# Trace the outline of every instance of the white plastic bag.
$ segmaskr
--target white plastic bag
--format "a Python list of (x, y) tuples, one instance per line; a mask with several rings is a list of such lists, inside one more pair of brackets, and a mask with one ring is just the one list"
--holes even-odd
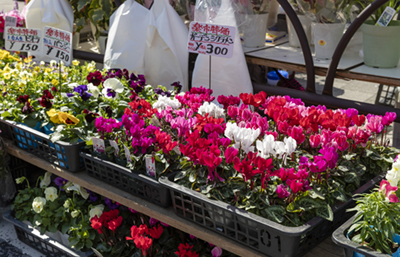
[(146, 8), (138, 3), (134, 0), (127, 0), (114, 12), (110, 19), (110, 27), (104, 59), (104, 64), (105, 68), (125, 68), (132, 72), (139, 74), (144, 74), (144, 61), (145, 43), (147, 32), (147, 28), (150, 21), (150, 11)]
[[(248, 70), (239, 35), (240, 34), (236, 32), (233, 55), (231, 58), (211, 57), (211, 66), (212, 70), (211, 75), (211, 86), (214, 96), (227, 95), (239, 96), (240, 93), (253, 93), (253, 89)], [(234, 11), (232, 6), (230, 0), (197, 0), (195, 12), (195, 21), (232, 26), (236, 26)], [(209, 56), (199, 54), (196, 61), (193, 73), (193, 87), (198, 87), (202, 86), (208, 88), (209, 86)]]
[[(73, 23), (74, 19), (73, 10), (70, 4), (67, 0), (32, 0), (26, 7), (25, 13), (26, 17), (26, 28), (32, 28), (41, 29), (42, 34), (45, 26), (49, 26), (57, 28), (66, 31), (73, 32)], [(51, 61), (51, 58), (45, 58), (43, 53), (44, 49), (42, 51), (33, 53), (27, 53), (30, 55), (34, 55), (36, 60)]]
[(150, 22), (147, 34), (145, 56), (145, 74), (147, 82), (152, 86), (162, 85), (172, 90), (171, 84), (178, 81), (181, 83), (183, 91), (188, 89), (188, 57), (187, 44), (188, 30), (180, 17), (169, 3), (169, 0), (155, 0), (150, 11)]

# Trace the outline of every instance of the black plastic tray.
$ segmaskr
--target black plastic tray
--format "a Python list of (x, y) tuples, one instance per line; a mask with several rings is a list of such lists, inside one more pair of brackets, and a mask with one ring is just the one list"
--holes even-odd
[(371, 250), (371, 249), (356, 243), (347, 238), (348, 229), (350, 228), (355, 217), (356, 216), (353, 216), (336, 230), (334, 232), (332, 235), (332, 240), (338, 245), (342, 247), (343, 247), (344, 255), (346, 257), (353, 257), (353, 254), (356, 252), (365, 256), (366, 257), (387, 257), (391, 255), (384, 254), (373, 250)]
[[(334, 218), (332, 222), (326, 220), (319, 217), (314, 218), (304, 225), (299, 227), (291, 227), (285, 226), (235, 207), (223, 202), (210, 199), (204, 195), (179, 185), (173, 182), (174, 174), (159, 179), (160, 183), (170, 189), (173, 206), (177, 215), (189, 220), (223, 235), (271, 257), (294, 256), (301, 256), (310, 250), (332, 234), (334, 230), (351, 217), (355, 213), (346, 212), (347, 209), (355, 206), (355, 201), (351, 198), (347, 202), (338, 204), (332, 207)], [(370, 191), (385, 175), (382, 174), (369, 181), (353, 193), (361, 193)]]
[(84, 252), (76, 251), (56, 241), (51, 239), (47, 236), (42, 234), (37, 230), (32, 228), (20, 221), (14, 218), (11, 211), (8, 211), (3, 214), (3, 218), (14, 225), (15, 230), (19, 240), (33, 248), (43, 253), (49, 257), (86, 257), (94, 255), (93, 251)]
[(163, 186), (156, 180), (145, 175), (132, 173), (132, 171), (125, 167), (121, 166), (109, 161), (103, 160), (90, 154), (82, 152), (80, 155), (83, 157), (87, 172), (91, 176), (123, 190), (153, 203), (159, 206), (166, 208), (171, 205), (171, 200), (169, 192), (169, 189)]
[(48, 135), (26, 126), (10, 121), (0, 119), (0, 123), (3, 126), (8, 126), (8, 128), (11, 133), (11, 138), (16, 146), (26, 151), (63, 169), (65, 169), (71, 172), (76, 172), (81, 171), (84, 167), (83, 160), (79, 157), (79, 153), (84, 146), (86, 142), (70, 143), (59, 141), (52, 143)]

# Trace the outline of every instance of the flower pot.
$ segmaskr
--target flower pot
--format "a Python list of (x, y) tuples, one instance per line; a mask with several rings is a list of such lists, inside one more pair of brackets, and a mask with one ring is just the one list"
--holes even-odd
[(332, 56), (344, 32), (345, 24), (339, 23), (334, 23), (330, 24), (324, 23), (312, 23), (311, 26), (314, 40), (315, 54), (315, 58), (322, 59), (328, 59), (332, 58)]
[[(319, 217), (315, 217), (304, 225), (297, 227), (292, 227), (284, 226), (275, 222), (220, 201), (213, 200), (204, 195), (185, 187), (179, 185), (173, 182), (175, 174), (172, 174), (167, 177), (161, 177), (159, 180), (160, 184), (169, 188), (175, 213), (179, 216), (220, 234), (259, 252), (272, 257), (289, 256), (300, 256), (309, 251), (326, 238), (339, 226), (354, 214), (345, 211), (355, 205), (355, 201), (351, 199), (344, 203), (340, 203), (332, 207), (334, 217), (332, 222), (326, 220)], [(371, 190), (383, 177), (383, 175), (379, 175), (358, 189), (353, 193), (357, 194)]]
[(363, 35), (363, 46), (364, 64), (368, 66), (382, 68), (393, 68), (397, 66), (399, 62), (400, 54), (400, 21), (392, 20), (390, 26), (384, 27), (374, 25), (372, 20), (364, 22), (361, 28)]
[[(289, 45), (292, 47), (297, 47), (297, 48), (301, 47), (299, 39), (291, 21), (290, 20), (286, 14), (286, 19), (288, 24), (287, 29), (288, 27)], [(305, 33), (309, 44), (310, 46), (311, 38), (311, 20), (305, 15), (298, 15), (298, 17)]]
[[(334, 231), (332, 235), (332, 240), (338, 245), (344, 248), (345, 257), (387, 257), (391, 255), (385, 254), (375, 251), (370, 248), (361, 245), (350, 240), (348, 236), (350, 233), (348, 230), (351, 226), (355, 217), (355, 215)], [(400, 257), (400, 248), (391, 256), (396, 257)], [(396, 242), (396, 237), (395, 240)]]
[(244, 34), (243, 38), (244, 40), (244, 46), (253, 48), (256, 47), (261, 47), (265, 46), (267, 26), (267, 23), (269, 14), (267, 13), (265, 14), (251, 14), (247, 15), (246, 21), (245, 21), (243, 26)]

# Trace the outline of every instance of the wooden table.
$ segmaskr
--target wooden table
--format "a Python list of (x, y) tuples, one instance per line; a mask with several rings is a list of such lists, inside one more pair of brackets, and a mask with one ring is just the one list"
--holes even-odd
[[(222, 248), (240, 256), (253, 257), (262, 256), (266, 256), (233, 241), (214, 232), (177, 216), (174, 212), (173, 207), (163, 208), (128, 193), (101, 181), (89, 176), (86, 172), (71, 173), (33, 155), (15, 146), (10, 139), (4, 139), (7, 152), (12, 155), (36, 166), (44, 170), (78, 184), (90, 190), (144, 214), (154, 218), (169, 225), (203, 240), (210, 242)], [(339, 257), (342, 251), (340, 247), (335, 245), (329, 237), (322, 243), (316, 247), (310, 252), (305, 255), (305, 257), (315, 257), (319, 256), (330, 257)]]

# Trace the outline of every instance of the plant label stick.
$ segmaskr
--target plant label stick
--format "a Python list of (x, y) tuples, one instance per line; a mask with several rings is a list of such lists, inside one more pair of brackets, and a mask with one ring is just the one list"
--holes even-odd
[(388, 6), (389, 7), (386, 7), (384, 11), (377, 21), (376, 25), (385, 27), (389, 25), (389, 24), (396, 12), (393, 8)]
[[(16, 27), (17, 25), (17, 17), (10, 16), (6, 16), (5, 19), (4, 29), (6, 29), (8, 27)], [(4, 39), (6, 39), (6, 33), (4, 33), (3, 36)]]

